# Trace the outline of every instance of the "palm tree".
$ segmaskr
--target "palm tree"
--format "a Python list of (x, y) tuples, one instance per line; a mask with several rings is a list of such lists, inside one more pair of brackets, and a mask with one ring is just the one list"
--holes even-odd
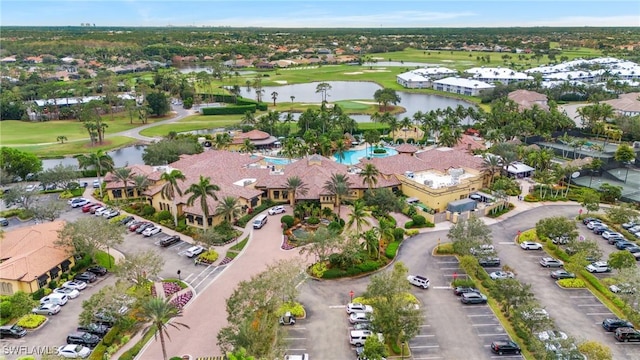
[(225, 221), (231, 224), (236, 217), (242, 212), (242, 208), (237, 198), (232, 196), (228, 196), (223, 198), (221, 202), (218, 205), (216, 209), (216, 213), (222, 215)]
[(293, 176), (286, 179), (286, 188), (289, 193), (290, 205), (293, 207), (295, 203), (298, 194), (305, 196), (308, 192), (308, 188), (307, 184), (302, 181), (299, 176)]
[(203, 212), (204, 220), (204, 224), (205, 230), (208, 226), (210, 212), (209, 214), (208, 197), (210, 197), (217, 201), (218, 199), (215, 192), (220, 190), (219, 186), (211, 183), (209, 177), (204, 177), (201, 175), (198, 183), (191, 184), (189, 188), (185, 192), (185, 194), (191, 194), (187, 200), (187, 205), (192, 206), (197, 199), (199, 199), (201, 208)]
[(168, 325), (179, 330), (179, 327), (183, 327), (189, 329), (190, 327), (186, 324), (174, 321), (169, 321), (182, 316), (182, 310), (178, 308), (167, 299), (163, 299), (156, 297), (151, 297), (142, 304), (140, 314), (145, 322), (150, 322), (149, 326), (144, 330), (151, 330), (155, 331), (154, 338), (159, 336), (163, 354), (163, 359), (167, 360), (167, 356), (165, 340), (165, 335), (170, 341), (170, 337), (168, 333)]
[(243, 143), (240, 148), (240, 151), (243, 152), (247, 153), (251, 153), (255, 150), (255, 146), (249, 139), (245, 139)]
[(222, 133), (217, 133), (215, 137), (214, 144), (215, 148), (219, 150), (221, 149), (225, 149), (229, 144), (231, 144), (232, 140), (231, 136), (226, 132)]
[(342, 197), (347, 196), (349, 193), (350, 186), (352, 185), (345, 174), (334, 173), (329, 180), (326, 181), (323, 188), (328, 194), (333, 195), (335, 199), (335, 203), (334, 205), (338, 207), (338, 217), (340, 217), (340, 213), (341, 203)]
[(355, 228), (358, 234), (362, 234), (362, 228), (364, 225), (369, 226), (370, 224), (369, 220), (367, 220), (368, 213), (365, 208), (365, 204), (363, 200), (359, 200), (354, 202), (352, 207), (351, 212), (348, 217), (347, 228), (351, 228), (355, 223)]
[(129, 168), (124, 167), (122, 168), (118, 168), (113, 170), (113, 176), (120, 181), (123, 182), (125, 198), (128, 198), (128, 182), (133, 181), (132, 170)]
[(340, 138), (336, 143), (336, 150), (335, 148), (336, 157), (338, 158), (338, 162), (341, 163), (344, 159), (344, 153), (347, 149), (347, 148), (344, 142), (344, 139)]
[(364, 168), (359, 175), (363, 180), (364, 183), (367, 184), (369, 192), (373, 190), (371, 189), (377, 184), (380, 173), (376, 166), (370, 163), (366, 163)]
[(362, 234), (364, 240), (364, 244), (370, 257), (372, 255), (373, 251), (377, 251), (377, 259), (379, 259), (380, 253), (379, 249), (380, 245), (380, 234), (377, 228), (373, 228), (368, 230)]
[(490, 181), (489, 185), (493, 184), (496, 172), (499, 172), (502, 167), (502, 163), (500, 157), (496, 156), (485, 155), (482, 166), (484, 170), (490, 173)]
[(149, 178), (145, 175), (142, 174), (138, 175), (134, 175), (133, 178), (134, 189), (135, 189), (138, 195), (138, 197), (141, 197), (142, 192), (143, 192), (149, 187), (150, 183)]
[(161, 175), (160, 179), (165, 181), (165, 183), (161, 189), (161, 197), (172, 200), (173, 206), (171, 213), (174, 213), (174, 224), (177, 228), (178, 224), (178, 212), (176, 202), (175, 203), (176, 194), (182, 196), (182, 190), (178, 184), (178, 180), (184, 181), (186, 178), (182, 172), (175, 169), (170, 172), (165, 172)]
[(276, 106), (276, 101), (279, 94), (276, 92), (274, 91), (271, 93), (271, 97), (273, 101), (273, 105)]
[[(114, 162), (112, 158), (103, 150), (98, 150), (94, 153), (92, 153), (85, 155), (81, 155), (77, 158), (81, 169), (86, 169), (92, 167), (96, 169), (98, 182), (102, 184), (101, 178), (102, 174), (112, 170), (114, 167)], [(100, 186), (100, 195), (102, 199), (103, 193), (102, 186)]]

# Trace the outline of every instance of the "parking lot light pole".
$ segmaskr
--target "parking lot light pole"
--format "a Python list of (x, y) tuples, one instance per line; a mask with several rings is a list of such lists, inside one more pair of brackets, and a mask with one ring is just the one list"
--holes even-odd
[(177, 274), (180, 281), (181, 279), (181, 270), (177, 270)]

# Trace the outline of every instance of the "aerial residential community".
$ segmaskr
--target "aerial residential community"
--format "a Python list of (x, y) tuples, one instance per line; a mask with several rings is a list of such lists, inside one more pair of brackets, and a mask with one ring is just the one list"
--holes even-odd
[(446, 2), (402, 2), (402, 12), (381, 2), (313, 2), (215, 2), (215, 15), (203, 2), (111, 1), (61, 1), (56, 6), (40, 0), (28, 15), (19, 1), (3, 2), (0, 54), (0, 333), (0, 359), (304, 360), (459, 359), (640, 359), (640, 34), (636, 16), (628, 16), (623, 2), (585, 4), (581, 9), (560, 0), (552, 16), (536, 2), (468, 4), (466, 13)]

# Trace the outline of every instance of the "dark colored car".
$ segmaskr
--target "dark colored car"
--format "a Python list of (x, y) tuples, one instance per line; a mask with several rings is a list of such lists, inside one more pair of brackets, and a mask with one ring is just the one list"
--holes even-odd
[(640, 342), (640, 333), (639, 331), (632, 328), (619, 328), (615, 330), (614, 337), (619, 341), (623, 342), (625, 341), (630, 342), (634, 341), (636, 342)]
[(97, 281), (97, 277), (94, 273), (88, 272), (84, 272), (79, 274), (74, 277), (74, 280), (77, 280), (82, 281), (88, 283), (92, 283), (96, 281)]
[(150, 224), (147, 222), (139, 222), (129, 226), (129, 230), (132, 232), (135, 232), (138, 228), (144, 224)]
[(97, 312), (99, 313), (94, 314), (94, 322), (101, 325), (104, 325), (108, 327), (113, 327), (116, 321), (116, 319), (112, 316), (108, 314), (101, 312)]
[(479, 265), (483, 267), (499, 267), (500, 265), (500, 259), (496, 257), (488, 257), (486, 258), (482, 258), (478, 260)]
[(24, 337), (27, 333), (27, 331), (21, 327), (16, 325), (9, 325), (7, 326), (0, 326), (0, 339), (3, 338), (7, 337), (20, 338)]
[(598, 221), (600, 220), (595, 218), (589, 217), (587, 217), (583, 219), (582, 222), (585, 225), (592, 221)]
[(180, 241), (181, 240), (179, 236), (178, 235), (174, 235), (160, 241), (159, 245), (162, 247), (167, 247), (172, 245)]
[(101, 266), (92, 266), (88, 268), (87, 271), (99, 276), (103, 276), (107, 274), (108, 272), (109, 271), (105, 268)]
[(454, 289), (454, 293), (456, 296), (460, 296), (464, 293), (475, 292), (479, 293), (480, 292), (478, 289), (469, 287), (457, 287)]
[(501, 355), (513, 354), (518, 355), (521, 353), (521, 348), (514, 342), (510, 340), (498, 340), (500, 341), (495, 341), (491, 343), (491, 348), (492, 352)]
[(469, 293), (465, 293), (461, 294), (461, 298), (460, 299), (463, 304), (483, 304), (487, 303), (487, 297), (484, 295), (478, 292), (467, 292)]
[(137, 234), (141, 234), (144, 230), (150, 227), (151, 227), (155, 226), (151, 223), (149, 222), (145, 223), (144, 223), (135, 230), (135, 231)]
[(8, 226), (9, 224), (9, 223), (8, 219), (4, 218), (5, 217), (0, 217), (0, 225), (3, 226)]
[(72, 344), (81, 345), (92, 348), (96, 346), (100, 342), (101, 338), (96, 335), (91, 334), (86, 332), (73, 332), (66, 337), (67, 344)]
[(633, 324), (630, 322), (622, 319), (616, 318), (608, 318), (604, 320), (603, 319), (602, 326), (606, 331), (611, 332), (612, 332), (619, 328), (633, 328)]
[(608, 227), (601, 226), (597, 226), (596, 228), (595, 226), (593, 230), (592, 230), (594, 234), (596, 234), (600, 235), (604, 232), (610, 229), (606, 228)]
[(627, 248), (627, 247), (631, 247), (635, 246), (635, 244), (631, 242), (623, 240), (622, 240), (615, 243), (615, 247), (620, 250), (623, 250)]
[(118, 224), (125, 225), (135, 219), (134, 218), (133, 216), (126, 216), (126, 217), (120, 220)]
[(101, 337), (104, 337), (108, 332), (110, 328), (107, 326), (103, 324), (93, 323), (89, 323), (88, 325), (82, 326), (82, 325), (77, 327), (77, 331), (85, 332), (91, 334)]
[(608, 244), (613, 245), (614, 245), (619, 241), (626, 241), (626, 239), (624, 237), (620, 236), (613, 236), (608, 239), (607, 240)]

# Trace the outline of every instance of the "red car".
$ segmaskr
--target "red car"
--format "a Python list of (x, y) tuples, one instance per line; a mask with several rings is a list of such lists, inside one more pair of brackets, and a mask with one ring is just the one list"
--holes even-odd
[(101, 204), (95, 203), (91, 203), (84, 205), (82, 208), (82, 212), (85, 213), (89, 212), (91, 208), (97, 206), (101, 206)]
[(130, 226), (129, 227), (129, 231), (133, 232), (137, 230), (140, 226), (145, 225), (150, 223), (148, 222), (141, 222), (134, 224)]
[(104, 206), (104, 205), (97, 203), (97, 204), (89, 209), (89, 213), (94, 214), (95, 214), (96, 210)]

